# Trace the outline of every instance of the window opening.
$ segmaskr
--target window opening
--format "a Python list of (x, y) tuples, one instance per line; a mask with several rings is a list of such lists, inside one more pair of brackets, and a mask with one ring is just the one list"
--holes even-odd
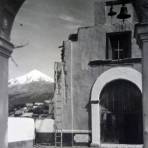
[(114, 59), (112, 60), (119, 59), (130, 58), (131, 56), (131, 32), (129, 31), (125, 31), (127, 32), (121, 32), (107, 33), (106, 51), (107, 60), (108, 59)]

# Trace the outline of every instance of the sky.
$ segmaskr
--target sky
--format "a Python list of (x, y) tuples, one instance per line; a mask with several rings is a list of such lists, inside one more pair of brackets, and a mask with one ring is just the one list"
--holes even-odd
[[(26, 45), (22, 48), (18, 48), (14, 50), (12, 56), (9, 60), (9, 79), (17, 77), (25, 74), (35, 69), (36, 69), (46, 74), (52, 78), (54, 77), (54, 61), (60, 61), (60, 50), (58, 47), (62, 44), (63, 40), (67, 40), (70, 33), (77, 33), (77, 28), (81, 26), (92, 26), (94, 23), (94, 0), (26, 0), (20, 9), (15, 19), (11, 34), (11, 42), (15, 45)], [(16, 61), (13, 62), (12, 58)]]

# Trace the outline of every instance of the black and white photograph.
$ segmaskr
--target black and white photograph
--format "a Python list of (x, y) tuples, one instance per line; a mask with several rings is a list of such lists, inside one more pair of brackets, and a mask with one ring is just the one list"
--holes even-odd
[(148, 148), (148, 0), (0, 0), (0, 148)]

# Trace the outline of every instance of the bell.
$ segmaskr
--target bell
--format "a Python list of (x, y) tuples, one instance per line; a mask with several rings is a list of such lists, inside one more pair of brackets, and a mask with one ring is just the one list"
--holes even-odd
[(120, 12), (117, 16), (118, 19), (124, 19), (122, 20), (130, 18), (132, 16), (129, 14), (128, 13), (127, 7), (124, 6), (124, 4), (121, 8)]
[(117, 14), (115, 13), (117, 12), (113, 11), (113, 7), (111, 5), (110, 10), (108, 14), (108, 16), (112, 16), (111, 17), (113, 16)]

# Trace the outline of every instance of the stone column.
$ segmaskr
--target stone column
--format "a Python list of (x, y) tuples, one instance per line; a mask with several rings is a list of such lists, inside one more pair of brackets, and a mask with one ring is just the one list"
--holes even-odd
[(8, 113), (8, 59), (12, 51), (13, 47), (13, 45), (11, 43), (0, 37), (0, 148), (7, 148), (8, 142), (7, 133), (8, 125), (7, 127)]
[(8, 122), (7, 124), (8, 116), (8, 57), (9, 59), (11, 52), (12, 54), (13, 45), (9, 42), (10, 38), (11, 29), (12, 29), (13, 22), (18, 11), (21, 6), (25, 0), (0, 0), (0, 148), (6, 148), (8, 147), (7, 128)]
[(143, 52), (143, 59), (142, 68), (143, 76), (142, 80), (143, 84), (143, 128), (144, 144), (144, 148), (148, 148), (148, 24), (137, 24), (135, 27), (135, 36), (137, 40), (137, 42)]

